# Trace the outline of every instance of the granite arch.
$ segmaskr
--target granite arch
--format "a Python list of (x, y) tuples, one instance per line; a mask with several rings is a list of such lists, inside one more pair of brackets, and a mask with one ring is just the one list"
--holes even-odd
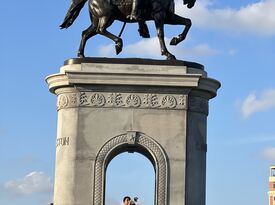
[(119, 154), (125, 152), (138, 152), (148, 158), (151, 162), (155, 170), (155, 205), (167, 205), (168, 192), (167, 188), (168, 172), (168, 162), (165, 153), (163, 149), (158, 142), (142, 133), (130, 131), (126, 133), (115, 137), (114, 137), (105, 143), (101, 148), (98, 153), (96, 157), (94, 169), (94, 182), (93, 205), (104, 205), (105, 203), (104, 196), (105, 198), (105, 186), (106, 170), (108, 165), (113, 158)]

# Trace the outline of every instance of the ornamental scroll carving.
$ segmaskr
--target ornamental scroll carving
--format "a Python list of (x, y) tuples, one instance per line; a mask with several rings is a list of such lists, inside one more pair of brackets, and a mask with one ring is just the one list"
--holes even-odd
[(114, 108), (137, 108), (144, 109), (148, 108), (153, 109), (187, 109), (187, 95), (173, 94), (136, 93), (117, 93), (95, 92), (81, 92), (79, 93), (65, 93), (58, 95), (57, 106), (58, 110), (67, 108), (80, 107), (91, 107)]
[(107, 160), (113, 157), (112, 155), (118, 147), (130, 145), (131, 146), (141, 146), (147, 150), (151, 154), (153, 159), (156, 172), (156, 181), (155, 196), (157, 201), (156, 205), (167, 205), (167, 180), (168, 172), (167, 174), (168, 166), (166, 157), (161, 147), (157, 142), (150, 138), (140, 133), (136, 132), (128, 132), (127, 134), (123, 134), (115, 137), (110, 140), (102, 147), (97, 155), (95, 163), (94, 188), (94, 193), (93, 197), (94, 205), (102, 205), (104, 201), (104, 188), (105, 178), (104, 180), (105, 175)]

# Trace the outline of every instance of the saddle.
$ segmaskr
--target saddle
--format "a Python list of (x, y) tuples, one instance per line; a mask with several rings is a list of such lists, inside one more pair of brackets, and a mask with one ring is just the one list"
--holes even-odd
[[(110, 1), (110, 3), (115, 6), (120, 7), (125, 7), (127, 5), (131, 5), (135, 2), (134, 1), (142, 1), (140, 2), (139, 2), (139, 7), (138, 5), (137, 12), (142, 12), (141, 6), (140, 4), (143, 4), (143, 2), (141, 2), (145, 0), (111, 0)], [(150, 35), (149, 30), (147, 26), (145, 21), (143, 20), (138, 20), (139, 27), (138, 31), (140, 36), (144, 38), (150, 38)], [(131, 7), (132, 9), (132, 6)]]
[(128, 5), (126, 4), (130, 5), (129, 4), (131, 5), (133, 2), (133, 0), (110, 0), (110, 3), (113, 5), (117, 6)]

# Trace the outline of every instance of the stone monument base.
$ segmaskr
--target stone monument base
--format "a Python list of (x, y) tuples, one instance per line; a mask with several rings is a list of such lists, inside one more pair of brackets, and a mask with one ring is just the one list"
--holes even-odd
[(114, 157), (123, 152), (139, 152), (148, 158), (152, 163), (155, 169), (155, 205), (205, 205), (205, 185), (206, 163), (206, 129), (208, 110), (208, 101), (215, 96), (220, 83), (214, 79), (208, 78), (203, 66), (199, 64), (181, 61), (167, 61), (140, 59), (118, 59), (96, 58), (68, 59), (58, 73), (47, 77), (47, 81), (50, 91), (57, 95), (58, 122), (56, 148), (56, 163), (54, 201), (54, 205), (103, 205), (105, 201), (105, 174), (108, 164)]

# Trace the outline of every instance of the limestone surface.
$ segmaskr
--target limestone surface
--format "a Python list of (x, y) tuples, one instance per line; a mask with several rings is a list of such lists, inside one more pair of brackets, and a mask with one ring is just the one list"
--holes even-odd
[(182, 63), (173, 65), (157, 62), (143, 61), (140, 65), (138, 60), (124, 63), (123, 59), (116, 63), (104, 60), (98, 61), (72, 61), (61, 67), (60, 72), (50, 76), (46, 79), (51, 92), (57, 95), (58, 124), (57, 130), (54, 199), (54, 205), (104, 205), (105, 171), (110, 161), (117, 155), (123, 152), (138, 152), (146, 156), (152, 163), (156, 171), (155, 205), (205, 205), (206, 157), (207, 146), (206, 135), (206, 130), (208, 110), (208, 100), (216, 96), (220, 83), (214, 79), (208, 78), (206, 73), (199, 64)]

